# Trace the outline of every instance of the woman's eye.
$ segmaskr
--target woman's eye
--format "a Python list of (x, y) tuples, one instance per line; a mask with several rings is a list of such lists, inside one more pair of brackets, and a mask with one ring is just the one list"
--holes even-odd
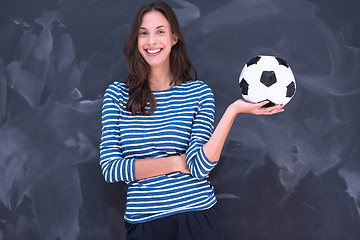
[(160, 30), (159, 29), (158, 34), (162, 34), (166, 32), (164, 30)]
[(142, 36), (146, 35), (148, 33), (146, 32), (140, 32), (139, 35)]

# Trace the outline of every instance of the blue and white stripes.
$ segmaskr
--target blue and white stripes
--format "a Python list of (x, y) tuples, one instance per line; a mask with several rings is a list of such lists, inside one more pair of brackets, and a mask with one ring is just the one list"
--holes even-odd
[[(128, 90), (125, 84), (117, 82), (111, 84), (105, 92), (102, 117), (103, 128), (100, 149), (100, 163), (104, 177), (107, 182), (125, 181), (128, 185), (127, 202), (125, 214), (125, 220), (131, 223), (145, 222), (177, 213), (188, 211), (203, 210), (209, 208), (216, 203), (213, 188), (205, 178), (216, 164), (209, 161), (203, 151), (203, 146), (209, 139), (214, 129), (214, 98), (211, 90), (204, 82), (196, 80), (187, 82), (167, 90), (153, 92), (157, 100), (157, 109), (151, 116), (133, 115), (125, 109), (128, 98)], [(135, 160), (141, 158), (164, 157), (186, 153), (187, 162), (191, 175), (186, 175), (179, 173), (174, 173), (137, 181), (135, 177)]]

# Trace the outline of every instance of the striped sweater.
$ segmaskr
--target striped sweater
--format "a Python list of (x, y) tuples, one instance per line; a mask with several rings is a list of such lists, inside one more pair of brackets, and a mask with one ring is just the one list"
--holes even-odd
[[(116, 82), (109, 86), (104, 95), (102, 118), (103, 127), (100, 148), (100, 163), (105, 181), (112, 183), (122, 181), (128, 184), (126, 209), (124, 219), (130, 223), (138, 223), (145, 222), (182, 212), (202, 210), (212, 207), (216, 202), (213, 188), (209, 181), (205, 178), (216, 164), (209, 161), (203, 151), (203, 146), (209, 139), (214, 129), (214, 98), (211, 89), (200, 80), (186, 82), (169, 89), (161, 91), (152, 91), (158, 103), (156, 110), (151, 116), (133, 115), (125, 109), (128, 98), (128, 90), (124, 83)], [(177, 172), (141, 180), (135, 180), (135, 159), (142, 159), (185, 154), (189, 170), (192, 175), (187, 175)]]

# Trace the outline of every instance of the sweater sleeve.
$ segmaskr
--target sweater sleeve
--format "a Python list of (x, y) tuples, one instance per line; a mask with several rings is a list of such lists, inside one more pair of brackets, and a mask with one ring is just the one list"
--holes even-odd
[(120, 120), (121, 110), (119, 102), (121, 95), (118, 88), (114, 83), (107, 88), (104, 97), (102, 111), (102, 133), (100, 147), (100, 164), (105, 181), (111, 183), (121, 181), (129, 182), (131, 181), (135, 181), (135, 158), (124, 158), (121, 150), (120, 135)]
[(214, 97), (212, 92), (210, 88), (203, 82), (198, 92), (199, 94), (199, 106), (197, 110), (194, 118), (189, 146), (186, 152), (187, 165), (192, 176), (198, 179), (205, 178), (209, 173), (215, 166), (217, 162), (213, 163), (207, 158), (203, 150), (203, 145), (208, 142), (213, 132), (214, 126), (214, 114), (215, 110)]

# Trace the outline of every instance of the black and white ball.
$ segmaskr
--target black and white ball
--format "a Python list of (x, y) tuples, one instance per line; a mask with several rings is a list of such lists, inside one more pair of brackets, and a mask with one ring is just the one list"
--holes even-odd
[(256, 103), (267, 100), (270, 102), (263, 107), (269, 107), (278, 104), (286, 104), (291, 100), (295, 93), (296, 89), (296, 82), (292, 71), (286, 61), (276, 56), (257, 56), (247, 62), (243, 68), (239, 78), (241, 93), (244, 99), (249, 102)]

